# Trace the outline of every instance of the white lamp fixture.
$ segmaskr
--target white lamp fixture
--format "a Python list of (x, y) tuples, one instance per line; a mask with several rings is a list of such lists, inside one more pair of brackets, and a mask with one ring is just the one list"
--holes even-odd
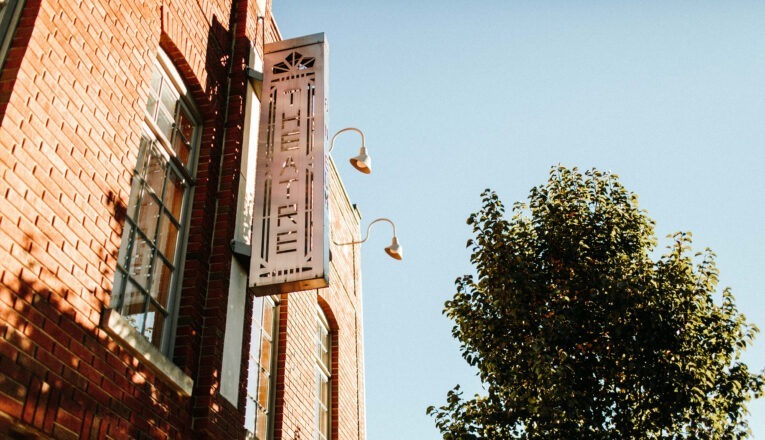
[(335, 140), (339, 134), (348, 131), (354, 131), (360, 134), (361, 138), (361, 146), (359, 155), (352, 158), (350, 160), (351, 165), (359, 171), (366, 174), (371, 173), (371, 159), (367, 153), (364, 140), (364, 135), (362, 131), (354, 127), (349, 127), (340, 130), (332, 137), (330, 147), (328, 151), (328, 155), (334, 147)]
[(390, 219), (384, 218), (379, 218), (374, 220), (368, 225), (365, 236), (361, 241), (353, 241), (345, 243), (338, 243), (333, 240), (334, 244), (339, 246), (365, 243), (368, 240), (370, 231), (372, 225), (378, 222), (383, 221), (390, 223), (393, 229), (393, 236), (391, 245), (385, 248), (385, 252), (391, 257), (397, 260), (402, 260), (403, 256), (403, 250), (396, 237), (396, 228), (394, 223)]

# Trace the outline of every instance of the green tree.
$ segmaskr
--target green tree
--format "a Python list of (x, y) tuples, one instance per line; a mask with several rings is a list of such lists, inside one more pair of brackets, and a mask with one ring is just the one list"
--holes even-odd
[(554, 167), (546, 185), (531, 189), (528, 204), (516, 203), (509, 219), (498, 196), (492, 191), (483, 192), (483, 209), (469, 217), (475, 238), (468, 242), (477, 276), (466, 275), (456, 279), (456, 295), (446, 303), (444, 313), (455, 322), (452, 333), (460, 341), (463, 358), (477, 369), (486, 393), (465, 400), (458, 386), (447, 394), (446, 405), (427, 409), (445, 439), (723, 439), (748, 437), (746, 402), (762, 393), (765, 375), (751, 373), (739, 357), (758, 331), (737, 310), (732, 293), (725, 288), (720, 305), (714, 302), (719, 277), (712, 251), (691, 255), (691, 233), (676, 233), (667, 253), (654, 262), (652, 251), (656, 245), (653, 222), (638, 206), (637, 197), (623, 188), (615, 174)]

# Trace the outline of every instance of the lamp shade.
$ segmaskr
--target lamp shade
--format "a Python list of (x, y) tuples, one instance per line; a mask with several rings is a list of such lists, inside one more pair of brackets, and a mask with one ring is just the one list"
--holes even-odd
[(367, 174), (371, 173), (371, 159), (367, 153), (366, 148), (362, 145), (359, 155), (350, 159), (351, 165), (359, 171), (363, 173)]
[(394, 235), (391, 245), (385, 248), (385, 251), (388, 255), (397, 260), (402, 260), (403, 256), (403, 250), (398, 241)]

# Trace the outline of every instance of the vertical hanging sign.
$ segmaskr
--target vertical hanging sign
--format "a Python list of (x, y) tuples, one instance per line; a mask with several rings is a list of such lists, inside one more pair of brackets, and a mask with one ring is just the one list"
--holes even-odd
[(322, 33), (265, 45), (264, 53), (264, 73), (261, 106), (252, 235), (252, 247), (249, 282), (256, 295), (284, 293), (328, 286), (329, 258), (327, 201), (325, 169), (325, 149), (327, 138), (327, 45)]

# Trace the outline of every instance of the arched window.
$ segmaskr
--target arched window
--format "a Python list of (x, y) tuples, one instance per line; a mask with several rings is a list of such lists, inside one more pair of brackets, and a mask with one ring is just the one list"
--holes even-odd
[(331, 392), (331, 367), (333, 354), (331, 348), (332, 337), (327, 319), (321, 308), (317, 306), (316, 327), (315, 343), (316, 379), (315, 422), (316, 429), (314, 438), (318, 440), (326, 440), (330, 439), (331, 429), (331, 404), (330, 400)]
[(247, 431), (247, 440), (267, 440), (271, 432), (271, 424), (273, 388), (274, 377), (273, 372), (276, 344), (275, 338), (278, 322), (278, 306), (272, 297), (254, 297), (250, 345), (250, 353), (248, 361), (248, 373), (245, 406), (245, 419), (244, 426)]

